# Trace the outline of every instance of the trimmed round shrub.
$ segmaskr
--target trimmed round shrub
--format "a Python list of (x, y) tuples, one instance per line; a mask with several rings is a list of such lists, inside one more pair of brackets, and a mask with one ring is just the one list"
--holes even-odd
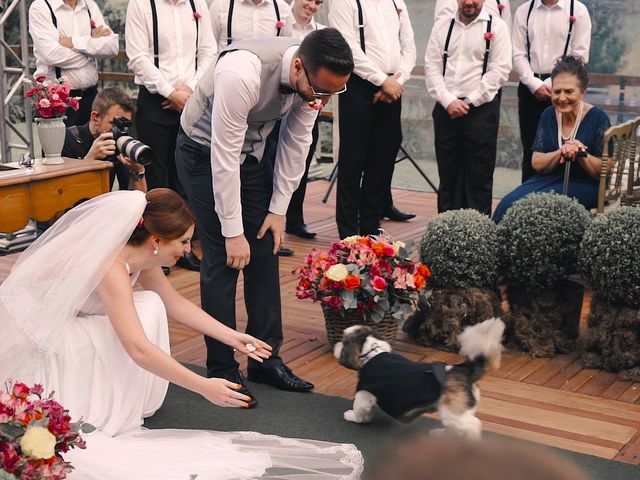
[(428, 224), (420, 244), (421, 261), (430, 268), (432, 274), (429, 280), (429, 286), (433, 288), (454, 287), (462, 288), (479, 287), (494, 287), (498, 277), (498, 241), (496, 225), (486, 216), (475, 210), (466, 209), (445, 212), (438, 215)]
[(510, 287), (524, 289), (531, 291), (539, 291), (551, 288), (564, 277), (577, 272), (577, 265), (580, 243), (591, 218), (586, 209), (575, 200), (565, 196), (553, 193), (533, 193), (515, 202), (507, 212), (498, 226), (498, 234), (502, 273)]
[(579, 267), (580, 271), (598, 297), (614, 304), (635, 307), (640, 306), (640, 209), (633, 207), (621, 207), (604, 216), (598, 217), (585, 232), (581, 245), (581, 250), (579, 258)]

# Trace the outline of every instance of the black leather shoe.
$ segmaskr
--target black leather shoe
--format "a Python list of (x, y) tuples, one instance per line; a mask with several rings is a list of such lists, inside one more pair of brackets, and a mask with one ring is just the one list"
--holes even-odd
[(304, 239), (312, 239), (316, 237), (316, 233), (309, 231), (306, 224), (302, 224), (300, 225), (287, 225), (285, 229), (286, 233), (294, 235)]
[(236, 371), (231, 371), (222, 375), (221, 378), (224, 378), (229, 381), (241, 385), (241, 389), (236, 390), (244, 395), (248, 396), (252, 399), (248, 403), (248, 408), (255, 408), (258, 403), (255, 397), (247, 388), (245, 384), (245, 379), (243, 374), (238, 370), (234, 370)]
[(176, 262), (176, 266), (190, 270), (200, 272), (200, 261), (197, 257), (193, 252), (188, 252), (190, 253), (185, 254)]
[(165, 266), (161, 266), (162, 270), (165, 276), (168, 276), (170, 273), (170, 267)]
[(392, 205), (385, 211), (383, 216), (393, 221), (407, 221), (416, 217), (416, 214), (403, 212), (399, 210), (393, 205)]
[(294, 252), (292, 249), (285, 247), (280, 247), (280, 248), (277, 253), (278, 256), (284, 256), (288, 257), (289, 256), (293, 256)]
[(248, 370), (248, 380), (253, 382), (267, 384), (283, 390), (298, 392), (307, 392), (314, 388), (313, 384), (298, 377), (287, 367), (283, 363), (274, 367), (268, 368), (256, 368)]

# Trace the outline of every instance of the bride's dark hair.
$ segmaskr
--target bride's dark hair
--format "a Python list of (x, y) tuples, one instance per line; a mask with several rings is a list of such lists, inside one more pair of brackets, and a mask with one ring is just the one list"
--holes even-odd
[(132, 245), (141, 245), (151, 234), (156, 235), (164, 240), (172, 240), (178, 238), (186, 232), (190, 226), (195, 223), (195, 218), (191, 209), (180, 195), (172, 190), (165, 188), (157, 188), (146, 193), (147, 205), (140, 221), (129, 238), (128, 243)]

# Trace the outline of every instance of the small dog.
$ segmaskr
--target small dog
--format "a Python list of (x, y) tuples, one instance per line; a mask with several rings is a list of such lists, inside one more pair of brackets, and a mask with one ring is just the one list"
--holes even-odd
[(481, 422), (476, 416), (476, 408), (481, 394), (477, 384), (488, 368), (499, 369), (502, 347), (502, 337), (505, 325), (499, 318), (492, 318), (481, 323), (468, 327), (459, 335), (460, 353), (467, 358), (463, 363), (456, 365), (447, 365), (443, 363), (420, 363), (411, 361), (400, 355), (392, 353), (389, 343), (381, 339), (368, 327), (355, 325), (344, 330), (342, 341), (335, 345), (334, 355), (342, 366), (358, 371), (358, 381), (352, 410), (344, 412), (345, 420), (357, 423), (369, 423), (373, 416), (373, 407), (377, 404), (382, 410), (402, 422), (409, 422), (424, 413), (438, 411), (445, 429), (437, 429), (437, 433), (449, 432), (475, 439), (481, 438)]

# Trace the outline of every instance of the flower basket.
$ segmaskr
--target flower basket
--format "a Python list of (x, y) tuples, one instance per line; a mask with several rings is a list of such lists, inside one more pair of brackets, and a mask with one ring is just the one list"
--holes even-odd
[(354, 309), (346, 310), (341, 312), (323, 304), (322, 308), (325, 320), (328, 341), (331, 347), (332, 347), (342, 339), (343, 331), (347, 328), (354, 325), (362, 325), (370, 327), (382, 338), (391, 343), (395, 338), (399, 329), (399, 323), (393, 319), (391, 313), (387, 312), (379, 323), (365, 318), (363, 314)]

